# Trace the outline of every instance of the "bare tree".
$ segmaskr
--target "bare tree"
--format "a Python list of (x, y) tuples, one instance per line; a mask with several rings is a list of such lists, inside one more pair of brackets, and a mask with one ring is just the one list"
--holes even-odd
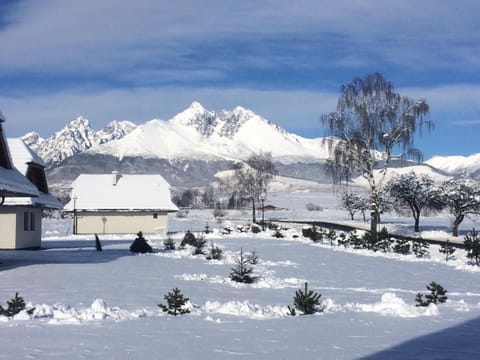
[[(402, 96), (394, 91), (393, 84), (383, 78), (382, 74), (374, 73), (361, 78), (355, 78), (352, 82), (342, 86), (337, 105), (337, 111), (322, 116), (322, 122), (328, 129), (331, 136), (327, 140), (331, 154), (331, 164), (334, 181), (340, 182), (353, 173), (358, 173), (366, 179), (370, 188), (371, 234), (376, 239), (378, 220), (378, 199), (390, 162), (393, 158), (422, 160), (422, 153), (414, 147), (414, 138), (415, 132), (425, 127), (429, 130), (433, 128), (433, 123), (427, 119), (429, 108), (426, 100), (422, 99), (417, 100)], [(377, 163), (381, 164), (380, 176), (375, 177), (374, 168)]]
[(251, 156), (243, 165), (236, 168), (234, 172), (232, 185), (239, 195), (241, 197), (250, 200), (252, 205), (252, 222), (256, 224), (256, 210), (255, 205), (261, 194), (267, 192), (267, 187), (273, 178), (275, 171), (274, 166), (272, 161), (272, 157), (270, 153), (259, 153), (261, 154)]

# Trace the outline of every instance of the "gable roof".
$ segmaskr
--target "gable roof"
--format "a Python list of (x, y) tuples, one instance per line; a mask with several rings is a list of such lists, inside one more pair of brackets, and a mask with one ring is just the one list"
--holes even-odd
[(106, 210), (135, 211), (142, 210), (165, 211), (177, 211), (178, 209), (172, 202), (170, 196), (170, 186), (162, 176), (158, 175), (131, 175), (109, 174), (81, 174), (72, 184), (72, 190), (71, 199), (69, 203), (65, 205), (65, 210), (69, 211), (73, 211), (75, 206), (76, 211), (87, 210), (93, 211), (98, 210)]
[(39, 194), (38, 190), (13, 166), (7, 141), (2, 126), (4, 119), (0, 111), (0, 197), (11, 197), (34, 196), (38, 196)]
[(36, 154), (20, 139), (7, 139), (14, 167), (24, 176), (28, 179), (28, 181), (36, 187), (38, 191), (38, 196), (34, 197), (10, 198), (5, 200), (5, 205), (26, 205), (39, 206), (52, 209), (61, 209), (63, 206), (61, 202), (49, 193), (47, 182), (44, 170), (44, 161)]

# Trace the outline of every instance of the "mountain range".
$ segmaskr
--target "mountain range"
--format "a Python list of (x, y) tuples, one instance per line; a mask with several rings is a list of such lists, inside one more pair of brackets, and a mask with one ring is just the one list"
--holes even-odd
[[(317, 181), (330, 181), (326, 168), (328, 150), (324, 138), (309, 139), (290, 133), (251, 111), (241, 107), (237, 107), (230, 111), (209, 111), (197, 102), (193, 102), (190, 107), (167, 121), (155, 119), (138, 126), (128, 121), (112, 122), (98, 132), (91, 128), (88, 120), (82, 117), (78, 117), (48, 139), (43, 139), (35, 133), (29, 133), (21, 138), (47, 162), (47, 175), (53, 191), (64, 196), (72, 181), (81, 173), (103, 173), (115, 170), (125, 173), (161, 173), (174, 188), (204, 186), (215, 180), (215, 174), (232, 167), (235, 163), (243, 161), (252, 155), (260, 152), (271, 153), (278, 173), (282, 175)], [(469, 158), (449, 157), (434, 157), (421, 166), (426, 172), (437, 172), (442, 175), (453, 175), (461, 171), (467, 171), (480, 176), (480, 153)]]

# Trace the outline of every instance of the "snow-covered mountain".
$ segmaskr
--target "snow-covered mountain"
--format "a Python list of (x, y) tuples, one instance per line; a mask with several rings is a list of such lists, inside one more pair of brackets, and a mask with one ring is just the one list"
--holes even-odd
[(97, 144), (106, 143), (113, 140), (121, 138), (137, 127), (134, 123), (127, 121), (113, 121), (100, 131), (93, 130), (90, 126), (89, 120), (79, 116), (47, 139), (44, 139), (34, 132), (27, 133), (21, 139), (36, 152), (47, 164), (58, 163), (69, 157), (82, 152)]
[(435, 156), (425, 162), (432, 166), (445, 172), (451, 174), (459, 174), (465, 172), (470, 176), (476, 178), (480, 177), (480, 153), (479, 153), (468, 156)]
[(134, 131), (120, 139), (92, 147), (88, 152), (94, 154), (112, 155), (119, 158), (128, 157), (159, 158), (171, 161), (188, 159), (203, 160), (228, 160), (233, 161), (244, 160), (253, 154), (261, 152), (270, 152), (274, 160), (286, 163), (325, 160), (328, 156), (327, 150), (322, 138), (314, 139), (307, 139), (297, 135), (289, 133), (269, 121), (250, 111), (241, 107), (237, 107), (230, 111), (210, 111), (205, 109), (198, 102), (194, 102), (189, 108), (167, 121), (155, 119), (137, 127)]

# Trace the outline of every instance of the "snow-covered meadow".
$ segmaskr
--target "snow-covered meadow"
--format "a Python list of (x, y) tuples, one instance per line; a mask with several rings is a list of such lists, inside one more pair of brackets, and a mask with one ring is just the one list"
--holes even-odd
[[(205, 237), (223, 250), (223, 260), (209, 261), (203, 256), (192, 256), (191, 249), (164, 251), (162, 238), (146, 237), (155, 250), (152, 254), (134, 255), (128, 250), (134, 236), (101, 236), (104, 251), (96, 252), (93, 236), (71, 236), (71, 220), (44, 220), (43, 251), (0, 251), (0, 302), (2, 306), (18, 292), (34, 310), (32, 316), (23, 312), (11, 319), (0, 317), (0, 358), (119, 359), (293, 359), (388, 359), (454, 359), (475, 358), (480, 350), (478, 340), (480, 333), (480, 268), (469, 264), (462, 249), (457, 250), (455, 259), (445, 262), (436, 245), (430, 246), (431, 257), (419, 260), (413, 255), (388, 254), (320, 244), (301, 237), (301, 225), (288, 226), (283, 239), (274, 238), (270, 232), (256, 234), (235, 232), (224, 236), (218, 231), (226, 225), (246, 224), (251, 213), (239, 211), (228, 213), (229, 220), (215, 222), (211, 210), (190, 211), (186, 218), (170, 217), (170, 227), (178, 246), (186, 230), (202, 231), (207, 223), (214, 231)], [(285, 209), (266, 213), (266, 218), (346, 220), (348, 214), (336, 208), (334, 195), (326, 188), (300, 190), (273, 194), (267, 201)], [(321, 294), (325, 311), (311, 316), (289, 316), (287, 305), (292, 305), (294, 293), (307, 281), (311, 289)], [(227, 277), (241, 248), (246, 252), (255, 251), (262, 262), (255, 267), (256, 283), (239, 285)], [(175, 317), (162, 313), (156, 304), (165, 303), (163, 296), (177, 286), (190, 301), (191, 314)], [(444, 304), (415, 307), (415, 293), (426, 291), (426, 285), (434, 280), (448, 290), (448, 301)], [(449, 226), (448, 214), (422, 219), (422, 225), (430, 235), (446, 236)], [(394, 230), (410, 232), (411, 219), (390, 215), (384, 219)], [(321, 211), (305, 211), (308, 201), (323, 206)], [(463, 232), (475, 225), (475, 218), (462, 227)]]

